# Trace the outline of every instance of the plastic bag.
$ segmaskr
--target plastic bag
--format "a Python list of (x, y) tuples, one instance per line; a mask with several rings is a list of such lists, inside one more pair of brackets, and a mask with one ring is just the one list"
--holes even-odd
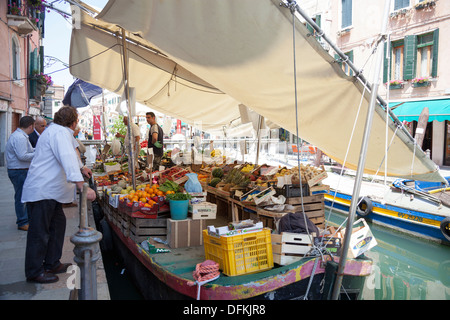
[(198, 177), (196, 173), (189, 173), (185, 175), (188, 176), (188, 181), (185, 183), (184, 188), (188, 193), (200, 193), (203, 191), (202, 186), (198, 180)]

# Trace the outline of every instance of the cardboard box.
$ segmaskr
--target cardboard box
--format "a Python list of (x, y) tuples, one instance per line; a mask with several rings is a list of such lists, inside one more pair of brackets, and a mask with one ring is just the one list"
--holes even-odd
[(217, 209), (217, 205), (209, 202), (199, 202), (201, 203), (189, 204), (188, 208), (188, 212), (192, 214), (192, 218), (193, 220), (204, 219), (215, 219), (216, 217)]
[(183, 220), (174, 220), (169, 218), (167, 221), (167, 237), (169, 244), (169, 248), (178, 248), (195, 246), (199, 246), (203, 244), (203, 236), (202, 232), (206, 227), (206, 223), (204, 219), (194, 220), (192, 218), (188, 218)]
[[(355, 258), (377, 245), (377, 242), (364, 218), (358, 219), (353, 225), (353, 229), (349, 244), (348, 258)], [(346, 229), (342, 230), (343, 238), (345, 235), (345, 230)], [(363, 226), (358, 227), (361, 223)]]
[(109, 198), (108, 196), (109, 201), (109, 205), (110, 205), (115, 208), (118, 208), (119, 204), (119, 200), (120, 194), (109, 194)]
[(108, 165), (104, 164), (104, 171), (107, 173), (118, 171), (122, 170), (121, 169), (121, 165), (118, 163), (114, 164), (116, 165)]

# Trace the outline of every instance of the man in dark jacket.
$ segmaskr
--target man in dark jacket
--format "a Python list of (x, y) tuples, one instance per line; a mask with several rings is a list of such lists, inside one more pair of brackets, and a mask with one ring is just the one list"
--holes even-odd
[(35, 122), (35, 127), (32, 133), (29, 134), (29, 140), (33, 148), (35, 148), (40, 135), (41, 135), (44, 130), (45, 129), (47, 124), (45, 119), (38, 117)]

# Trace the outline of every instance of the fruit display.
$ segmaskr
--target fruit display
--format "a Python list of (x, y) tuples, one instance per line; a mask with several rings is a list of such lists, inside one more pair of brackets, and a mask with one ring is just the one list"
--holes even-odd
[(212, 175), (212, 177), (217, 178), (222, 178), (224, 175), (224, 173), (222, 169), (220, 168), (214, 168), (211, 173)]
[[(185, 182), (187, 180), (187, 176), (184, 180), (186, 174), (190, 172), (189, 171), (180, 167), (176, 166), (165, 170), (160, 173), (160, 181), (164, 181), (169, 180), (179, 183)], [(185, 181), (180, 181), (183, 180)]]
[(249, 173), (256, 168), (255, 167), (255, 166), (251, 164), (246, 164), (240, 171), (244, 173)]

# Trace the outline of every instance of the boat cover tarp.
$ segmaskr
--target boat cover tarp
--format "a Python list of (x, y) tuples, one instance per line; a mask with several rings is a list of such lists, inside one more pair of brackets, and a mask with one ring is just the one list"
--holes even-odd
[[(129, 43), (129, 86), (136, 88), (136, 100), (154, 109), (192, 124), (201, 124), (205, 131), (223, 126), (240, 117), (239, 104), (244, 105), (279, 126), (291, 132), (296, 133), (296, 105), (294, 85), (293, 32), (292, 16), (290, 10), (279, 5), (280, 0), (239, 0), (217, 1), (209, 0), (173, 1), (110, 0), (96, 19), (81, 13), (81, 27), (72, 30), (70, 63), (72, 75), (115, 92), (123, 92), (123, 65), (121, 55), (121, 39), (111, 34), (120, 32), (121, 28), (127, 29), (129, 39), (141, 45)], [(309, 33), (304, 24), (295, 23), (295, 42), (298, 109), (298, 135), (340, 163), (344, 161), (360, 102), (361, 107), (345, 165), (354, 170), (358, 163), (363, 132), (370, 95), (355, 78), (346, 76), (338, 64)], [(388, 176), (442, 181), (437, 167), (405, 133), (399, 130), (388, 150)], [(379, 106), (374, 117), (364, 172), (384, 174), (385, 134), (385, 113)], [(390, 122), (388, 142), (394, 133), (396, 127)]]

